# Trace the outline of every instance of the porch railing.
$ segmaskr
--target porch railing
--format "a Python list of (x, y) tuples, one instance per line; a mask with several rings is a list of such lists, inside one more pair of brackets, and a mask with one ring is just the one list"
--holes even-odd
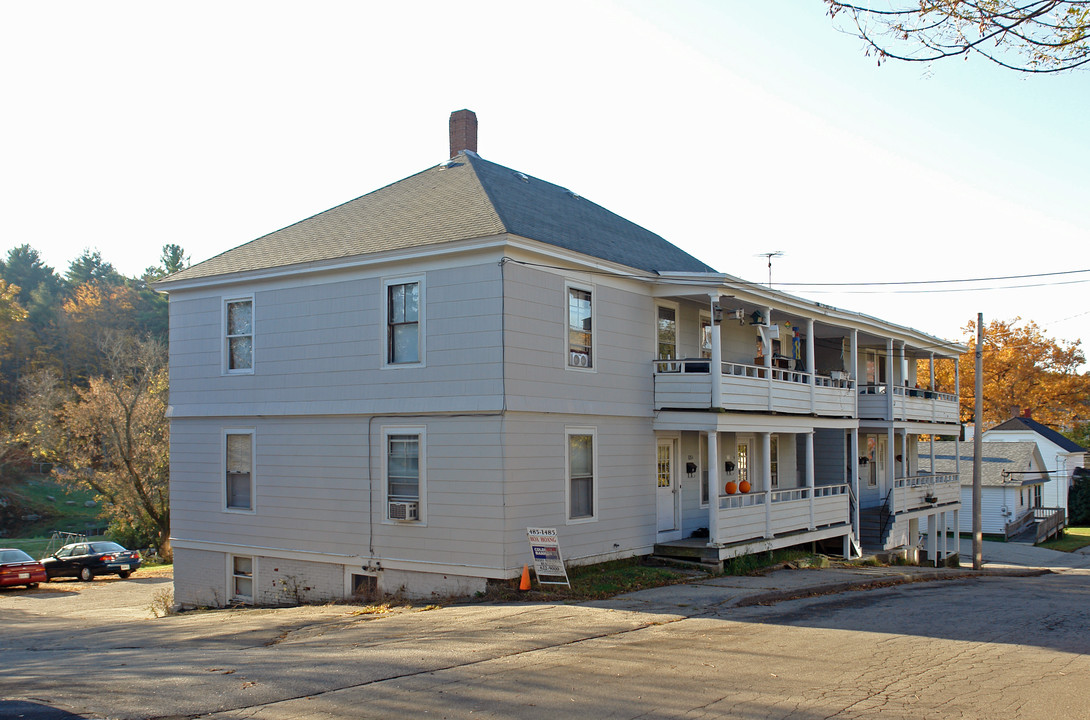
[(1065, 510), (1062, 508), (1042, 508), (1038, 507), (1033, 509), (1034, 520), (1037, 522), (1036, 543), (1043, 542), (1054, 536), (1058, 536), (1065, 526)]
[(896, 478), (889, 497), (889, 512), (894, 515), (931, 506), (948, 504), (960, 501), (960, 477), (955, 473), (940, 473)]
[(809, 530), (830, 525), (850, 522), (847, 484), (825, 486), (788, 488), (777, 490), (719, 497), (719, 532), (717, 536), (719, 542), (729, 543), (760, 538), (772, 538), (785, 533)]
[[(838, 416), (851, 416), (855, 413), (854, 382), (845, 372), (826, 375), (812, 374), (804, 370), (725, 361), (720, 364), (720, 375), (722, 406), (726, 409), (749, 411), (767, 411)], [(712, 360), (706, 358), (659, 360), (653, 361), (656, 408), (708, 408), (711, 403)]]
[[(859, 416), (871, 418), (925, 421), (945, 423), (956, 423), (958, 419), (958, 399), (956, 395), (944, 392), (884, 384), (864, 384), (859, 386)], [(893, 417), (889, 418), (889, 396), (892, 392)]]

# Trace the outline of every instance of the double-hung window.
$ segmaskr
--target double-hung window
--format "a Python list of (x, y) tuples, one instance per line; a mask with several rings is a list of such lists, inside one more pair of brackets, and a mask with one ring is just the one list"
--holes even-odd
[(253, 347), (254, 331), (252, 298), (226, 300), (225, 305), (225, 368), (227, 373), (248, 373), (253, 371)]
[(420, 364), (423, 358), (422, 307), (422, 282), (415, 278), (410, 280), (400, 279), (385, 282), (386, 302), (386, 365)]
[(595, 433), (593, 429), (574, 428), (566, 431), (566, 441), (568, 518), (569, 522), (592, 520), (596, 518), (597, 495), (597, 466), (595, 454)]
[(568, 287), (568, 366), (575, 368), (594, 368), (593, 343), (593, 320), (592, 291), (573, 287)]
[(426, 493), (425, 434), (423, 427), (388, 427), (383, 429), (385, 485), (385, 492), (387, 503), (387, 520), (423, 521)]
[(225, 506), (227, 510), (238, 511), (254, 511), (254, 480), (253, 443), (254, 435), (252, 431), (226, 431), (225, 436)]

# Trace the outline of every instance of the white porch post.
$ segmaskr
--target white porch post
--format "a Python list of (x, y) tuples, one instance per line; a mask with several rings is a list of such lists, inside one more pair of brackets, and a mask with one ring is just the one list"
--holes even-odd
[(707, 447), (707, 462), (709, 507), (708, 512), (709, 546), (715, 546), (719, 543), (718, 509), (719, 511), (718, 470), (719, 461), (718, 448), (719, 437), (717, 430), (712, 430), (708, 432)]
[(761, 432), (762, 452), (762, 473), (765, 491), (765, 519), (766, 523), (765, 538), (773, 538), (772, 525), (772, 509), (771, 466), (771, 433), (767, 432)]
[(772, 307), (766, 307), (765, 325), (768, 331), (761, 331), (763, 352), (765, 361), (767, 377), (767, 408), (769, 412), (774, 412), (773, 387), (773, 373), (774, 365), (772, 355), (772, 342), (770, 329), (772, 325), (771, 315), (772, 311)]
[(805, 471), (806, 485), (809, 490), (809, 523), (808, 527), (811, 531), (815, 529), (815, 499), (814, 495), (815, 481), (814, 454), (814, 431), (812, 430), (805, 434), (805, 458), (806, 466)]
[(858, 332), (855, 328), (850, 331), (850, 356), (849, 360), (850, 366), (847, 370), (850, 382), (854, 390), (854, 410), (853, 417), (859, 418), (859, 409), (858, 405), (859, 399), (859, 394), (857, 378), (858, 372)]
[[(934, 393), (936, 391), (935, 384), (935, 363), (934, 352), (929, 352), (929, 376), (930, 374), (929, 388), (932, 392), (931, 396), (932, 400), (930, 404), (931, 408), (932, 422), (937, 422), (937, 406), (936, 397)], [(932, 472), (934, 472), (934, 465), (932, 461)]]
[(949, 555), (948, 548), (948, 513), (944, 510), (941, 514), (940, 527), (942, 536), (941, 539), (941, 557), (944, 561)]
[(893, 341), (890, 337), (886, 342), (886, 386), (888, 414), (887, 418), (890, 422), (887, 432), (887, 456), (884, 471), (886, 479), (886, 491), (890, 498), (890, 514), (896, 514), (895, 469), (895, 444), (894, 415), (894, 391), (895, 387), (893, 371)]
[(814, 320), (808, 317), (806, 327), (806, 360), (809, 373), (810, 397), (810, 410), (811, 414), (816, 414), (816, 391), (815, 387), (816, 375), (814, 354), (815, 350), (814, 335)]
[(850, 432), (851, 457), (847, 459), (850, 470), (850, 480), (853, 494), (855, 501), (854, 516), (852, 520), (858, 540), (861, 542), (862, 538), (860, 524), (860, 500), (859, 477), (859, 434), (858, 427), (853, 427)]
[(938, 520), (938, 513), (928, 515), (928, 559), (932, 562), (933, 566), (938, 567), (938, 544), (937, 540)]
[(960, 554), (960, 510), (955, 508), (952, 512), (952, 521), (954, 537), (954, 546), (957, 552)]
[(711, 300), (711, 370), (710, 374), (711, 388), (711, 406), (713, 410), (723, 408), (722, 393), (722, 358), (720, 330), (721, 326), (716, 324), (716, 308), (720, 293), (715, 293), (709, 293)]
[(898, 348), (898, 368), (901, 374), (896, 384), (902, 387), (907, 387), (907, 382), (908, 378), (906, 358), (905, 343), (901, 341)]

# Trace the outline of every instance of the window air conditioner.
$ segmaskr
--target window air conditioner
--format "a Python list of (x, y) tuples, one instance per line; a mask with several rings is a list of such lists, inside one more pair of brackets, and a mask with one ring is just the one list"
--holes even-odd
[(419, 502), (414, 502), (389, 501), (388, 506), (388, 515), (390, 519), (404, 522), (415, 521), (419, 521)]
[(584, 353), (572, 352), (570, 358), (570, 364), (574, 367), (588, 367), (589, 362), (589, 358), (588, 354)]

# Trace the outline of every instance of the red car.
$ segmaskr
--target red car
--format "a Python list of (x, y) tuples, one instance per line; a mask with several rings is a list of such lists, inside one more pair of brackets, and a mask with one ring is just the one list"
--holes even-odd
[(9, 586), (24, 585), (30, 588), (35, 588), (41, 582), (48, 582), (48, 577), (42, 564), (20, 549), (0, 549), (0, 586)]

